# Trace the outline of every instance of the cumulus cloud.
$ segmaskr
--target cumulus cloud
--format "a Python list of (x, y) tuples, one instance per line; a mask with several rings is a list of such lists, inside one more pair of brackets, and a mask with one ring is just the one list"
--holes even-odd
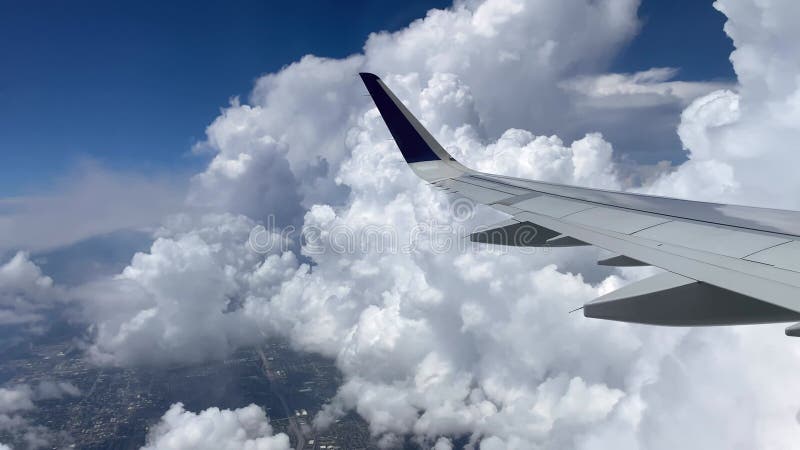
[(738, 2), (719, 0), (713, 5), (728, 17), (725, 30), (736, 47), (730, 58), (738, 79), (736, 91), (716, 91), (696, 100), (683, 112), (679, 130), (689, 161), (655, 184), (651, 191), (684, 196), (693, 193), (706, 200), (747, 203), (754, 205), (797, 209), (800, 205), (797, 196), (786, 194), (798, 191), (800, 181), (793, 174), (790, 161), (796, 160), (795, 144), (800, 137), (800, 110), (797, 106), (800, 98), (800, 62), (789, 56), (800, 51), (796, 28), (790, 18), (797, 13), (797, 4), (791, 1)]
[(4, 326), (36, 323), (44, 319), (44, 313), (55, 304), (60, 293), (59, 289), (55, 287), (51, 278), (43, 274), (41, 270), (30, 258), (29, 254), (25, 252), (17, 252), (12, 258), (0, 266), (0, 325)]
[[(232, 130), (226, 128), (239, 120), (252, 121), (263, 121), (257, 108), (234, 104), (208, 128), (209, 142), (220, 150), (215, 156), (205, 171), (193, 177), (188, 200), (189, 204), (218, 210), (245, 214), (257, 218), (266, 210), (290, 224), (298, 211), (300, 199), (298, 184), (286, 158), (287, 146), (268, 135), (252, 136), (258, 132), (258, 127), (247, 123), (238, 125)], [(241, 151), (242, 141), (247, 143), (247, 152)], [(247, 135), (241, 136), (245, 131)]]
[(253, 404), (234, 410), (210, 408), (198, 413), (186, 411), (180, 402), (171, 406), (158, 423), (150, 430), (143, 450), (240, 450), (288, 450), (290, 446), (289, 437), (283, 433), (274, 435), (268, 419), (263, 409)]
[(581, 185), (589, 187), (612, 188), (620, 188), (612, 159), (612, 146), (598, 133), (589, 134), (566, 147), (558, 136), (536, 136), (525, 130), (509, 129), (496, 142), (485, 147), (490, 158), (474, 162), (474, 166), (479, 170), (494, 173), (500, 173), (519, 177)]
[(262, 253), (251, 250), (250, 235), (257, 223), (244, 216), (227, 214), (210, 214), (198, 218), (185, 215), (174, 216), (156, 233), (158, 237), (148, 253), (136, 253), (128, 267), (115, 277), (86, 284), (75, 290), (74, 295), (81, 299), (87, 318), (94, 323), (95, 342), (90, 349), (90, 355), (97, 363), (122, 365), (176, 362), (192, 363), (224, 357), (237, 347), (257, 342), (263, 337), (239, 307), (250, 279), (273, 280), (268, 271), (293, 273), (296, 260), (292, 253), (279, 253), (285, 246), (281, 236), (268, 233), (263, 236), (262, 246), (274, 246), (273, 255), (261, 262)]
[[(361, 94), (355, 72), (375, 70), (456, 157), (475, 168), (520, 176), (606, 188), (622, 187), (609, 135), (561, 127), (580, 110), (573, 97), (657, 97), (667, 105), (683, 105), (709, 87), (679, 84), (664, 69), (624, 76), (601, 73), (612, 56), (636, 31), (635, 0), (542, 2), (491, 1), (458, 3), (448, 10), (435, 10), (400, 32), (372, 34), (362, 54), (339, 60), (307, 57), (259, 80), (246, 105), (234, 101), (209, 127), (205, 149), (213, 153), (211, 164), (191, 181), (189, 203), (217, 210), (213, 215), (177, 215), (163, 226), (149, 251), (139, 253), (119, 275), (83, 286), (77, 294), (95, 328), (90, 354), (98, 363), (124, 365), (193, 362), (222, 358), (238, 346), (253, 344), (272, 334), (288, 338), (294, 347), (334, 357), (345, 379), (336, 396), (314, 419), (320, 428), (350, 410), (363, 416), (380, 445), (393, 446), (409, 435), (424, 445), (449, 448), (458, 436), (481, 448), (783, 448), (790, 446), (798, 395), (786, 378), (797, 372), (796, 351), (775, 326), (750, 329), (673, 329), (594, 321), (567, 315), (567, 311), (647, 273), (640, 270), (580, 274), (563, 269), (597, 257), (596, 249), (527, 253), (520, 250), (463, 246), (460, 237), (472, 226), (502, 219), (502, 215), (478, 207), (469, 218), (454, 216), (450, 199), (421, 183), (404, 164), (377, 112)], [(792, 114), (792, 87), (798, 72), (780, 51), (759, 65), (776, 40), (791, 46), (793, 30), (777, 2), (722, 2), (717, 6), (730, 16), (726, 28), (738, 47), (732, 58), (741, 80), (736, 92), (718, 91), (691, 103), (681, 117), (680, 135), (691, 159), (648, 189), (654, 191), (745, 199), (741, 193), (792, 192), (794, 177), (778, 184), (744, 168), (771, 170), (776, 163), (755, 161), (772, 147), (749, 146), (794, 136), (795, 127), (771, 114)], [(196, 415), (174, 404), (147, 445), (191, 445), (200, 426), (250, 442), (270, 438), (263, 412), (207, 410)], [(253, 227), (266, 223), (272, 213), (281, 224), (303, 224), (300, 252), (275, 243), (259, 254), (252, 247)], [(622, 122), (627, 132), (653, 117), (634, 107), (637, 119)], [(262, 242), (285, 243), (285, 236), (267, 230)], [(789, 156), (787, 141), (769, 157)], [(705, 438), (674, 434), (675, 429), (693, 430)]]

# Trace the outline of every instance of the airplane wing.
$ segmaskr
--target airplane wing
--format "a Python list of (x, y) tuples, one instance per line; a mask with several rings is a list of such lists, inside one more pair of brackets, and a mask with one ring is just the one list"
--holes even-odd
[[(511, 215), (511, 219), (469, 236), (473, 241), (504, 245), (557, 247), (561, 246), (594, 245), (617, 255), (597, 263), (608, 266), (658, 266), (666, 271), (634, 283), (585, 304), (583, 310), (585, 317), (659, 325), (685, 326), (750, 324), (800, 321), (800, 212), (710, 203), (549, 183), (477, 172), (460, 164), (443, 148), (375, 74), (360, 73), (362, 80), (405, 159), (416, 174), (438, 188), (461, 195)], [(800, 336), (799, 323), (785, 329), (788, 336)]]

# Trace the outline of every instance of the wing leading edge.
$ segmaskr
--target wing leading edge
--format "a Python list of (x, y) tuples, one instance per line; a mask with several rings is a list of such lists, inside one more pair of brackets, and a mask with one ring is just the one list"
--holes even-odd
[[(511, 219), (469, 236), (472, 241), (504, 245), (552, 247), (594, 245), (617, 254), (597, 263), (610, 266), (656, 266), (668, 271), (632, 284), (587, 303), (583, 308), (585, 317), (660, 325), (685, 326), (750, 324), (800, 321), (800, 212), (700, 202), (548, 183), (477, 172), (460, 164), (444, 149), (377, 76), (362, 72), (361, 77), (411, 170), (437, 188), (464, 196), (510, 215)], [(800, 336), (800, 323), (786, 329), (786, 335)]]

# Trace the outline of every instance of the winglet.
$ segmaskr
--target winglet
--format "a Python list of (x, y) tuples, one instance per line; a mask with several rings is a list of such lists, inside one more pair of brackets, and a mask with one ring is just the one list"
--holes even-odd
[(361, 72), (360, 76), (389, 130), (407, 162), (412, 163), (430, 161), (447, 160), (451, 158), (442, 147), (386, 86), (379, 77), (371, 73)]

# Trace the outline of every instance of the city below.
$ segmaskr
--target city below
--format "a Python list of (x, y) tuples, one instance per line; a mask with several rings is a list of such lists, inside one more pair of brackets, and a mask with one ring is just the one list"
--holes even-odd
[[(286, 432), (294, 449), (318, 449), (322, 450), (375, 448), (367, 423), (356, 414), (350, 413), (322, 431), (316, 431), (311, 425), (314, 416), (334, 395), (341, 382), (341, 377), (332, 360), (315, 355), (293, 351), (285, 342), (273, 341), (257, 348), (242, 349), (223, 362), (165, 368), (141, 368), (129, 369), (98, 367), (85, 360), (83, 352), (75, 343), (75, 339), (53, 338), (52, 333), (33, 342), (3, 345), (4, 359), (0, 369), (0, 378), (5, 386), (25, 384), (34, 385), (43, 381), (69, 382), (80, 390), (81, 395), (39, 401), (36, 408), (25, 415), (34, 426), (47, 428), (54, 448), (107, 449), (137, 449), (144, 445), (149, 428), (156, 424), (173, 403), (182, 402), (187, 410), (197, 412), (210, 407), (234, 409), (255, 404), (265, 409), (275, 433)], [(22, 447), (21, 437), (10, 434), (0, 426), (0, 442)]]

